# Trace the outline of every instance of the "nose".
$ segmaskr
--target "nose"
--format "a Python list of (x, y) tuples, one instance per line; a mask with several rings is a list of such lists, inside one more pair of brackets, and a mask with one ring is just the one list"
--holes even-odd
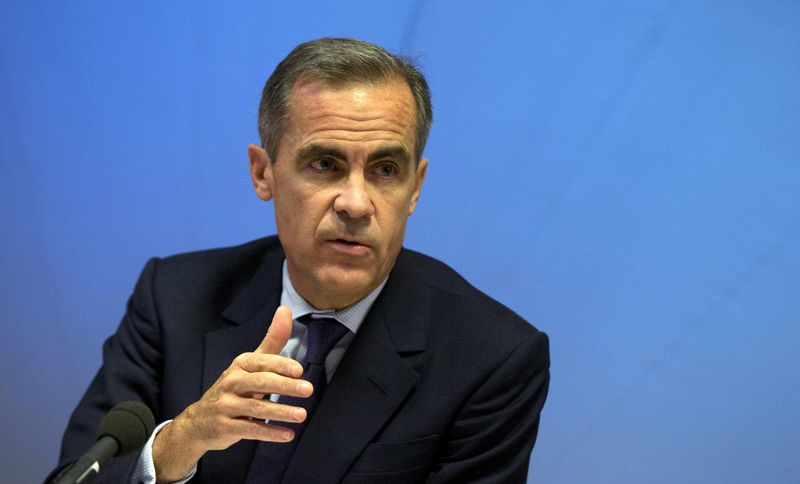
[(374, 207), (367, 189), (364, 177), (359, 173), (352, 173), (346, 180), (340, 192), (334, 201), (334, 210), (340, 214), (345, 214), (350, 218), (356, 219), (370, 217), (374, 212)]

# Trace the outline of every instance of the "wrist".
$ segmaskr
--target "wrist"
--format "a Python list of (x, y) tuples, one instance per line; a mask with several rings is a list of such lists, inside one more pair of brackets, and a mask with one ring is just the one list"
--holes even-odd
[(152, 448), (152, 456), (155, 469), (157, 482), (175, 482), (185, 478), (205, 453), (205, 449), (198, 445), (198, 440), (192, 438), (184, 418), (181, 415), (164, 427), (154, 440)]

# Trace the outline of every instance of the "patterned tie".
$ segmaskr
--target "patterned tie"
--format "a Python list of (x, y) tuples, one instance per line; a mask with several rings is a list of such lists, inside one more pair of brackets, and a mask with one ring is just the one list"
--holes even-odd
[(302, 364), (304, 368), (303, 378), (313, 384), (314, 392), (309, 398), (279, 396), (278, 403), (304, 407), (307, 411), (307, 419), (301, 423), (276, 422), (275, 424), (293, 429), (296, 437), (289, 443), (259, 442), (245, 484), (275, 484), (280, 483), (298, 442), (302, 436), (305, 426), (309, 422), (327, 384), (327, 379), (324, 362), (328, 353), (343, 336), (348, 332), (347, 328), (333, 318), (314, 318), (310, 315), (305, 315), (298, 320), (307, 325), (307, 349)]

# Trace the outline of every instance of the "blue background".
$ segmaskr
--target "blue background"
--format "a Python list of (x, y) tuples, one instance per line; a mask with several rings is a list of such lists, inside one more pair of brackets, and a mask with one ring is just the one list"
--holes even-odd
[(793, 1), (430, 2), (397, 0), (390, 2), (1, 2), (0, 7), (0, 248), (1, 482), (35, 482), (53, 465), (67, 417), (99, 365), (101, 341), (115, 329), (140, 269), (149, 256), (234, 244), (274, 232), (273, 208), (254, 197), (248, 176), (245, 146), (257, 140), (255, 117), (261, 86), (277, 62), (297, 43), (324, 35), (360, 37), (420, 59), (434, 92), (435, 122), (427, 152), (431, 164), (420, 204), (410, 223), (405, 245), (440, 258), (552, 336), (552, 383), (533, 460), (531, 481), (552, 483), (797, 482), (800, 470), (800, 116), (800, 4)]

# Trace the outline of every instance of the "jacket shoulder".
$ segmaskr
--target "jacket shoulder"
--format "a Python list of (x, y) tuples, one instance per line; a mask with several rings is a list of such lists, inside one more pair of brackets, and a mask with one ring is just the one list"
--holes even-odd
[(172, 301), (195, 304), (199, 304), (218, 313), (228, 305), (241, 289), (247, 286), (265, 266), (279, 278), (283, 253), (277, 236), (271, 236), (235, 246), (183, 253), (161, 258), (156, 258), (149, 261), (152, 289), (160, 301)]
[[(459, 325), (479, 325), (489, 321), (495, 333), (505, 342), (518, 338), (527, 338), (541, 332), (514, 311), (477, 288), (447, 264), (437, 259), (412, 250), (404, 249), (398, 262), (413, 268), (416, 278), (424, 284), (434, 303), (438, 308), (433, 311), (440, 311), (442, 307), (447, 313), (439, 319), (459, 321)], [(476, 334), (486, 335), (486, 331), (476, 329)]]
[(276, 251), (283, 253), (277, 236), (269, 236), (234, 246), (201, 250), (177, 254), (159, 258), (159, 268), (163, 271), (176, 271), (180, 272), (191, 271), (200, 272), (212, 270), (229, 268), (233, 266), (238, 268), (243, 265), (254, 265), (258, 262), (268, 253)]

